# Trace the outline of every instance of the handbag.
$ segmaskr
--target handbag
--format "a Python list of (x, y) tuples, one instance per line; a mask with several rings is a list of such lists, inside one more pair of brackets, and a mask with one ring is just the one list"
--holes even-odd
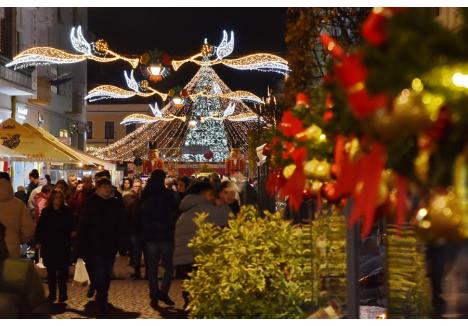
[(90, 283), (89, 276), (86, 269), (83, 259), (79, 258), (76, 263), (75, 266), (74, 281), (79, 283), (81, 284)]

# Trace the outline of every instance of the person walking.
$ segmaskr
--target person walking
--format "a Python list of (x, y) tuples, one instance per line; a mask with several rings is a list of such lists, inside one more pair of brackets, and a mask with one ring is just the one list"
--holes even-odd
[[(215, 205), (215, 188), (210, 182), (202, 181), (197, 181), (188, 189), (188, 193), (179, 205), (179, 209), (183, 212), (177, 221), (175, 231), (175, 238), (174, 265), (178, 270), (179, 274), (182, 279), (187, 278), (188, 273), (192, 271), (193, 267), (194, 257), (193, 251), (187, 245), (195, 235), (197, 228), (193, 220), (199, 213), (208, 213), (206, 221), (221, 226), (227, 226), (229, 215), (231, 212), (230, 208), (225, 204), (219, 205)], [(188, 293), (184, 291), (182, 292), (185, 302), (185, 307), (188, 303)]]
[[(96, 300), (98, 304), (100, 312), (104, 314), (108, 312), (109, 307), (108, 298), (108, 294), (113, 266), (116, 254), (119, 249), (126, 230), (125, 215), (125, 209), (122, 201), (115, 197), (112, 185), (110, 180), (106, 178), (101, 178), (96, 181), (96, 192), (87, 199), (83, 208), (80, 223), (78, 230), (78, 244), (79, 256), (85, 258), (86, 264), (92, 264), (90, 279), (96, 291)], [(91, 286), (89, 290), (94, 290)]]
[(32, 192), (39, 184), (39, 173), (37, 169), (33, 169), (29, 174), (29, 178), (30, 182), (27, 187), (27, 198), (29, 201), (29, 198)]
[(5, 172), (0, 172), (0, 221), (6, 228), (5, 240), (7, 245), (10, 257), (15, 258), (20, 258), (20, 244), (31, 240), (34, 234), (34, 224), (30, 214), (24, 203), (13, 195), (13, 190), (9, 174)]
[(24, 187), (25, 186), (19, 186), (18, 185), (17, 190), (14, 194), (15, 197), (19, 199), (26, 204), (28, 199), (26, 191)]
[(133, 184), (133, 183), (132, 179), (128, 178), (124, 178), (118, 190), (122, 195), (122, 197), (123, 197), (131, 192)]
[(61, 191), (53, 190), (50, 195), (47, 205), (43, 210), (37, 225), (35, 237), (36, 245), (40, 251), (47, 269), (47, 274), (49, 291), (48, 300), (51, 304), (57, 300), (57, 283), (58, 281), (59, 302), (64, 302), (68, 300), (67, 291), (67, 284), (72, 239), (75, 234), (72, 212), (71, 208), (65, 205), (65, 196)]
[(27, 319), (50, 318), (49, 305), (46, 300), (43, 287), (39, 276), (35, 270), (32, 262), (28, 260), (13, 258), (9, 257), (8, 249), (5, 240), (7, 231), (5, 226), (0, 222), (0, 319)]
[[(140, 208), (141, 204), (140, 200), (142, 189), (142, 181), (136, 178), (133, 182), (131, 191), (123, 197), (123, 200), (126, 211), (128, 229), (130, 234), (131, 253), (130, 258), (130, 264), (134, 269), (134, 274), (130, 275), (133, 279), (141, 279), (141, 263), (143, 252), (143, 244), (141, 236), (141, 210)], [(146, 261), (146, 254), (145, 259)]]
[[(177, 201), (174, 193), (165, 187), (166, 172), (158, 169), (153, 171), (142, 194), (141, 199), (142, 238), (145, 244), (145, 252), (147, 256), (147, 268), (151, 305), (152, 307), (156, 307), (159, 300), (168, 305), (175, 305), (168, 295), (172, 279), (173, 273), (174, 231), (177, 211)], [(159, 287), (158, 280), (158, 268), (160, 259), (164, 268), (164, 273), (161, 287)]]

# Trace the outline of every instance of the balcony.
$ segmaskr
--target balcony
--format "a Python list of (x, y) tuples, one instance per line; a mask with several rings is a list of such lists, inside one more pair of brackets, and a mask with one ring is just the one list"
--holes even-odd
[(32, 90), (32, 81), (31, 77), (24, 74), (7, 68), (0, 64), (0, 93), (10, 96), (30, 96), (35, 94), (35, 90)]

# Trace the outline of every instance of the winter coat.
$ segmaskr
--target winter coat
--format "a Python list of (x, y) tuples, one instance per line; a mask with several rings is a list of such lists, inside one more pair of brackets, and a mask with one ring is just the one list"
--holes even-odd
[(122, 200), (113, 196), (105, 200), (96, 193), (87, 199), (83, 208), (78, 229), (78, 253), (80, 257), (107, 255), (114, 255), (126, 242), (126, 234), (125, 211)]
[(126, 212), (128, 230), (131, 235), (141, 235), (141, 210), (140, 205), (141, 207), (140, 197), (131, 192), (124, 196), (123, 200)]
[(0, 179), (0, 221), (6, 228), (6, 232), (5, 241), (11, 258), (20, 258), (20, 244), (30, 240), (34, 234), (34, 224), (30, 214), (24, 203), (13, 195), (13, 190), (10, 182), (4, 179)]
[(27, 204), (28, 198), (28, 197), (25, 191), (18, 191), (14, 193), (14, 196), (19, 199), (24, 203)]
[(37, 244), (41, 244), (41, 254), (44, 260), (45, 266), (51, 265), (68, 263), (70, 258), (71, 244), (71, 234), (74, 230), (73, 216), (71, 208), (67, 206), (64, 206), (57, 210), (50, 206), (43, 209), (42, 213), (36, 228), (35, 239)]
[(161, 185), (161, 188), (155, 190), (146, 198), (141, 198), (141, 223), (142, 237), (144, 241), (157, 242), (174, 242), (175, 220), (176, 222), (178, 204), (175, 193)]
[(202, 213), (204, 212), (209, 214), (206, 221), (222, 227), (227, 225), (229, 215), (231, 212), (230, 208), (226, 205), (216, 206), (201, 195), (187, 195), (182, 201), (179, 207), (181, 211), (183, 211), (176, 224), (175, 237), (174, 266), (192, 264), (194, 260), (194, 255), (192, 249), (188, 248), (188, 244), (195, 235), (196, 233), (196, 226), (193, 220), (196, 217), (197, 213)]
[(43, 286), (39, 276), (34, 268), (33, 262), (29, 260), (24, 260), (7, 258), (0, 260), (0, 319), (12, 319), (27, 318), (31, 319), (44, 318), (50, 318), (49, 305), (45, 297)]

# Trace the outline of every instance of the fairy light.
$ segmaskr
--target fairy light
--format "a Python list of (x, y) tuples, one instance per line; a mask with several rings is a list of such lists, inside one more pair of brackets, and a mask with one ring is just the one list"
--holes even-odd
[(222, 64), (237, 70), (253, 70), (269, 72), (273, 72), (285, 75), (289, 74), (288, 62), (284, 59), (275, 55), (267, 53), (260, 53), (249, 55), (234, 59), (224, 59), (233, 52), (234, 46), (234, 34), (231, 30), (231, 36), (228, 43), (228, 35), (226, 31), (223, 31), (223, 38), (220, 44), (216, 49), (216, 59), (212, 60), (206, 60), (209, 56), (209, 52), (202, 49), (202, 52), (196, 54), (186, 59), (180, 60), (173, 60), (172, 63), (173, 69), (176, 71), (185, 63), (191, 62), (201, 66), (211, 66), (219, 64)]
[(468, 88), (468, 74), (464, 74), (459, 72), (457, 72), (453, 74), (452, 78), (452, 82), (455, 86), (464, 88)]
[(202, 92), (190, 95), (191, 100), (196, 100), (197, 97), (205, 97), (212, 98), (217, 97), (238, 101), (243, 101), (261, 104), (264, 104), (263, 100), (254, 94), (250, 92), (246, 91), (237, 91), (225, 93), (220, 93), (208, 94), (204, 91), (202, 91)]
[(81, 54), (72, 54), (59, 49), (48, 47), (35, 47), (27, 49), (14, 57), (12, 61), (6, 64), (6, 67), (14, 66), (14, 69), (23, 68), (29, 66), (52, 64), (70, 64), (84, 61), (88, 59), (102, 63), (106, 63), (121, 60), (128, 62), (133, 68), (137, 67), (139, 62), (139, 58), (129, 58), (118, 54), (109, 49), (106, 42), (103, 40), (99, 40), (95, 43), (88, 43), (82, 34), (81, 26), (76, 27), (78, 28), (72, 27), (70, 34), (70, 40), (74, 49)]
[(173, 115), (170, 115), (165, 117), (161, 117), (151, 116), (143, 114), (131, 114), (123, 119), (120, 124), (122, 125), (135, 124), (140, 124), (138, 123), (144, 124), (153, 123), (161, 121), (171, 121), (175, 119), (178, 119), (184, 122), (186, 121), (186, 117), (182, 117)]

